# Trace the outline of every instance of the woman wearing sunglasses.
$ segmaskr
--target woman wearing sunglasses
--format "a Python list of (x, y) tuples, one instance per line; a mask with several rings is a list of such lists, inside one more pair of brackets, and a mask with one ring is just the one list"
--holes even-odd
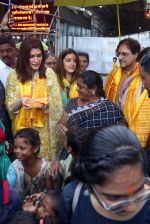
[(76, 224), (80, 223), (93, 224), (121, 224), (146, 224), (150, 223), (150, 182), (146, 174), (146, 162), (139, 141), (133, 132), (126, 127), (121, 125), (115, 125), (91, 132), (84, 144), (76, 165), (74, 166), (73, 173), (78, 181), (75, 181), (66, 186), (63, 192), (61, 202), (61, 210), (60, 215), (62, 224)]

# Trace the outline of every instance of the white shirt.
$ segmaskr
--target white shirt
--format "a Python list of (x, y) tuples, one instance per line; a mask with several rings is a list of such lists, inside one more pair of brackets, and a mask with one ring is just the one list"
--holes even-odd
[(8, 75), (12, 69), (13, 68), (8, 67), (1, 59), (0, 62), (0, 79), (2, 82), (5, 88), (6, 84), (6, 83)]

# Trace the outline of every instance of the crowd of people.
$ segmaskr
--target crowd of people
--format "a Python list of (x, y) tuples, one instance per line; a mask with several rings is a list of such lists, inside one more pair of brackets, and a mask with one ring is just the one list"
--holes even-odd
[[(86, 52), (77, 52), (73, 49), (65, 49), (56, 57), (53, 53), (44, 51), (42, 43), (38, 37), (28, 37), (23, 40), (18, 50), (13, 38), (9, 35), (2, 34), (0, 38), (0, 94), (1, 98), (0, 113), (0, 223), (45, 224), (51, 223), (55, 224), (100, 223), (105, 224), (109, 223), (116, 224), (122, 223), (127, 224), (150, 224), (150, 181), (149, 177), (150, 173), (150, 81), (150, 49), (146, 48), (142, 50), (138, 41), (131, 38), (121, 40), (117, 46), (116, 53), (120, 65), (114, 66), (107, 78), (104, 88), (102, 78), (96, 71), (88, 70), (90, 59)], [(114, 64), (117, 58), (115, 57)]]

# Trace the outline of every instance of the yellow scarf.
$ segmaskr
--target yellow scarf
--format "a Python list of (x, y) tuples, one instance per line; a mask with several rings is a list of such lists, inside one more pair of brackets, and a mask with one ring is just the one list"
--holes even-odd
[(69, 92), (69, 99), (78, 97), (77, 86), (77, 85), (76, 81), (71, 84), (70, 84), (66, 78), (65, 79), (64, 77), (63, 82), (65, 88), (69, 88), (70, 89)]
[[(132, 121), (132, 117), (134, 113), (135, 108), (137, 101), (136, 103), (136, 98), (137, 92), (139, 88), (139, 86), (142, 80), (141, 81), (141, 77), (142, 76), (139, 75), (135, 76), (130, 85), (128, 89), (128, 91), (125, 101), (123, 111), (127, 121), (128, 125), (130, 126)], [(138, 104), (138, 106), (141, 106), (141, 104)]]
[[(116, 97), (118, 93), (119, 81), (120, 83), (122, 72), (122, 68), (120, 67), (116, 69), (111, 72), (106, 81), (105, 89), (106, 97), (110, 100), (115, 103)], [(139, 64), (136, 64), (134, 70), (134, 76), (140, 76), (138, 65)]]
[[(133, 75), (133, 79), (130, 84), (127, 91), (128, 91), (125, 100), (123, 110), (126, 119), (129, 127), (136, 134), (140, 141), (142, 145), (144, 148), (147, 144), (147, 140), (149, 136), (150, 130), (150, 99), (148, 98), (148, 94), (146, 90), (143, 91), (140, 95), (136, 101), (136, 98), (137, 94), (140, 88), (141, 82), (142, 81), (138, 66), (137, 64)], [(107, 98), (115, 103), (115, 101), (117, 94), (119, 83), (121, 79), (122, 70), (123, 69), (119, 68), (118, 69), (113, 71), (110, 75), (107, 80), (106, 87), (105, 89)]]
[(140, 141), (143, 148), (147, 146), (148, 139), (150, 134), (150, 99), (148, 96), (147, 90), (144, 90), (138, 100), (135, 106), (133, 113), (131, 117), (131, 120), (129, 120), (129, 127), (137, 136)]
[(47, 104), (47, 100), (46, 81), (43, 77), (43, 79), (37, 78), (35, 81), (33, 93), (32, 95), (32, 90), (31, 81), (29, 81), (24, 84), (20, 83), (20, 87), (21, 97), (23, 98), (25, 97), (30, 98), (28, 105), (30, 102), (31, 109), (24, 109), (24, 107), (22, 107), (17, 117), (16, 122), (16, 131), (17, 131), (23, 128), (36, 127), (42, 127), (44, 126), (45, 112), (42, 110), (35, 108), (38, 107), (39, 107), (45, 104)]

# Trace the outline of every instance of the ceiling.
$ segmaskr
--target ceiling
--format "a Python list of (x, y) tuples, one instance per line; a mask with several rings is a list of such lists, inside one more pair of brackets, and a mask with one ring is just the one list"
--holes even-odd
[[(121, 28), (121, 34), (124, 35), (148, 31), (150, 31), (150, 19), (145, 18), (145, 0), (138, 0), (137, 2), (129, 3), (130, 4), (119, 5), (120, 20)], [(117, 18), (116, 5), (111, 5), (113, 6), (103, 6), (102, 8), (98, 7), (95, 7), (89, 8), (97, 14), (103, 25), (103, 35), (106, 36), (117, 36), (118, 34)]]

